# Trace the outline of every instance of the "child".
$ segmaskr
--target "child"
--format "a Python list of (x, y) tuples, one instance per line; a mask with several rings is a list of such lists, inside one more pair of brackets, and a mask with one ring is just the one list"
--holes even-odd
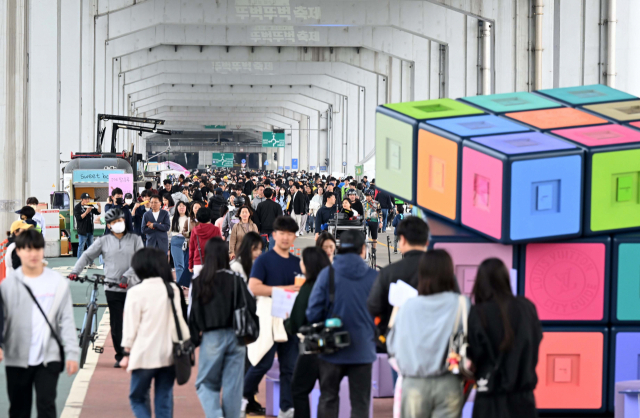
[(392, 225), (394, 228), (394, 254), (397, 254), (397, 246), (398, 242), (397, 227), (400, 222), (404, 219), (404, 205), (397, 205), (396, 207), (398, 213), (393, 220)]

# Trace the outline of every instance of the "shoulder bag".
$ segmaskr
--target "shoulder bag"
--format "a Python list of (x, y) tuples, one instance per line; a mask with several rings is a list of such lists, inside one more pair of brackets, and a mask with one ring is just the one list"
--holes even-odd
[(243, 303), (241, 307), (236, 306), (236, 290), (238, 286), (238, 278), (240, 278), (242, 282), (241, 286), (244, 286), (244, 280), (235, 272), (232, 277), (234, 282), (233, 287), (233, 301), (234, 305), (233, 320), (233, 326), (239, 345), (247, 345), (257, 341), (259, 334), (259, 322), (255, 320), (248, 308), (245, 290), (240, 289)]
[[(452, 332), (450, 336), (447, 353), (447, 357), (445, 361), (446, 370), (454, 374), (458, 374), (467, 379), (473, 379), (474, 373), (467, 368), (468, 360), (467, 356), (468, 340), (468, 316), (466, 299), (464, 295), (459, 295), (457, 311)], [(459, 329), (462, 322), (462, 330)]]
[(177, 342), (173, 342), (173, 355), (175, 374), (178, 385), (183, 385), (189, 381), (191, 374), (191, 369), (195, 362), (194, 346), (190, 339), (184, 339), (180, 323), (174, 302), (174, 292), (170, 284), (165, 282), (172, 311), (175, 323), (178, 340)]
[(60, 338), (49, 321), (47, 316), (38, 302), (31, 289), (23, 281), (22, 283), (37, 307), (43, 316), (49, 327), (52, 335), (56, 341), (59, 348), (60, 356), (60, 368), (59, 373), (63, 373), (66, 367), (64, 347)]

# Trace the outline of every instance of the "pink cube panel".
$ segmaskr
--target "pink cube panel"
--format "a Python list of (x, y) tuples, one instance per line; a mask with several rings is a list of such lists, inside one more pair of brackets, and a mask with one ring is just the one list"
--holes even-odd
[(544, 243), (526, 245), (525, 278), (525, 296), (535, 303), (540, 320), (568, 321), (573, 320), (589, 321), (602, 320), (604, 313), (605, 283), (606, 245), (602, 243)]
[(454, 264), (455, 272), (461, 292), (466, 295), (470, 295), (474, 284), (478, 267), (485, 259), (493, 257), (501, 259), (509, 269), (513, 269), (513, 247), (509, 245), (505, 245), (493, 243), (459, 243), (439, 242), (434, 245), (434, 248), (446, 250), (452, 258)]
[(461, 220), (463, 225), (470, 227), (497, 239), (501, 239), (502, 231), (503, 162), (497, 159), (464, 146), (463, 151), (461, 199)]
[(604, 125), (578, 128), (558, 130), (551, 131), (555, 134), (589, 147), (593, 147), (640, 142), (640, 132), (630, 128), (619, 125), (612, 124), (608, 125)]

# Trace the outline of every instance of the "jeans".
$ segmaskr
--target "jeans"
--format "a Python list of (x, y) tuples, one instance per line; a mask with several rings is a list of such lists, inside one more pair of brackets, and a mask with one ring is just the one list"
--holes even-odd
[(173, 365), (167, 367), (152, 369), (137, 369), (132, 371), (131, 376), (130, 393), (129, 397), (132, 410), (136, 418), (151, 418), (150, 393), (150, 388), (152, 380), (154, 381), (154, 409), (156, 418), (173, 418), (173, 389), (175, 378), (175, 370)]
[(56, 404), (57, 386), (59, 374), (60, 362), (50, 362), (46, 367), (42, 364), (26, 368), (18, 367), (6, 367), (7, 392), (10, 403), (9, 414), (9, 418), (30, 418), (32, 405), (33, 390), (35, 386), (36, 398), (36, 405), (38, 418), (56, 418)]
[(382, 215), (382, 232), (386, 232), (388, 215), (389, 213), (389, 209), (381, 209)]
[[(83, 253), (85, 248), (85, 243), (87, 248), (91, 246), (94, 242), (94, 238), (93, 233), (89, 233), (91, 234), (86, 234), (84, 235), (78, 234), (79, 241), (77, 255), (77, 257), (79, 260)], [(93, 262), (93, 260), (90, 261)]]
[(319, 377), (319, 369), (318, 356), (313, 353), (308, 355), (300, 355), (297, 360), (292, 380), (292, 392), (294, 407), (294, 418), (310, 418), (311, 414), (309, 400), (309, 395), (313, 389)]
[(123, 314), (126, 297), (126, 292), (120, 292), (110, 291), (106, 290), (105, 294), (110, 313), (110, 321), (112, 340), (113, 345), (116, 352), (115, 357), (116, 361), (121, 361), (123, 357), (123, 349), (121, 345), (123, 324)]
[(460, 417), (464, 403), (462, 381), (458, 376), (451, 374), (446, 374), (441, 376), (418, 378), (404, 377), (402, 385), (401, 414), (402, 418), (420, 418), (424, 417), (441, 418), (456, 418)]
[(339, 401), (340, 383), (346, 375), (349, 379), (349, 385), (351, 409), (351, 418), (360, 418), (369, 416), (371, 393), (372, 364), (335, 364), (319, 359), (320, 384), (321, 392), (318, 408), (318, 417), (339, 417)]
[(266, 373), (272, 366), (276, 351), (278, 355), (280, 370), (280, 410), (287, 411), (293, 407), (292, 389), (291, 382), (298, 355), (298, 346), (299, 342), (297, 337), (289, 335), (287, 342), (277, 343), (268, 351), (257, 365), (251, 367), (244, 376), (244, 398), (252, 399), (258, 391), (258, 385)]
[(394, 240), (394, 251), (397, 252), (398, 242), (399, 240), (399, 236), (397, 235), (395, 235)]
[(180, 279), (185, 268), (185, 254), (188, 255), (188, 251), (183, 251), (182, 246), (185, 241), (185, 237), (181, 235), (179, 236), (173, 236), (171, 239), (170, 247), (175, 269), (176, 281)]
[[(246, 351), (246, 347), (239, 345), (233, 328), (211, 330), (203, 333), (199, 354), (198, 371), (196, 386), (198, 396), (207, 418), (239, 418), (241, 413), (243, 386), (243, 373)], [(222, 392), (222, 406), (220, 402), (220, 392)]]
[(306, 225), (306, 231), (309, 232), (313, 230), (315, 226), (315, 224), (316, 216), (312, 215), (308, 215)]
[(273, 249), (275, 248), (275, 241), (273, 238), (272, 233), (268, 233), (270, 234), (267, 234), (266, 238), (263, 236), (261, 236), (263, 243), (263, 253)]

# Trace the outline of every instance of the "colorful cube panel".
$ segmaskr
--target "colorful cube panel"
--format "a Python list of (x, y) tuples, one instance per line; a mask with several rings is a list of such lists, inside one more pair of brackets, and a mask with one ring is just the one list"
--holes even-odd
[(621, 125), (610, 124), (601, 126), (551, 131), (552, 133), (582, 146), (587, 152), (585, 159), (585, 181), (584, 234), (591, 235), (612, 232), (629, 231), (640, 228), (640, 132)]
[(434, 127), (450, 133), (460, 138), (465, 138), (489, 135), (494, 135), (519, 132), (525, 132), (530, 130), (528, 127), (494, 115), (482, 115), (478, 116), (469, 116), (435, 120), (426, 122), (426, 125)]
[(497, 114), (552, 108), (561, 107), (561, 104), (540, 95), (527, 92), (516, 92), (510, 93), (487, 95), (470, 96), (460, 99), (460, 100), (476, 106), (490, 113)]
[(614, 387), (616, 383), (626, 381), (635, 381), (640, 380), (640, 327), (613, 327), (611, 330), (611, 366), (609, 380), (609, 403), (609, 411), (614, 411), (615, 395)]
[(538, 383), (534, 392), (537, 408), (542, 411), (547, 412), (602, 412), (606, 409), (606, 387), (608, 343), (608, 329), (587, 327), (579, 328), (551, 328), (545, 328), (540, 347), (536, 371), (538, 378)]
[[(471, 294), (479, 265), (486, 259), (495, 257), (501, 259), (509, 269), (517, 269), (517, 247), (510, 245), (505, 245), (491, 242), (478, 235), (469, 232), (451, 223), (430, 217), (428, 221), (430, 228), (430, 249), (445, 249), (452, 258), (460, 292), (466, 295)], [(512, 288), (514, 293), (518, 293), (517, 278), (517, 270), (512, 276)]]
[(418, 133), (417, 172), (417, 205), (430, 212), (459, 223), (459, 207), (458, 196), (460, 172), (460, 157), (461, 141), (435, 134), (421, 128)]
[(612, 270), (611, 280), (612, 284), (612, 297), (611, 322), (623, 324), (636, 324), (640, 325), (640, 234), (636, 233), (615, 235), (613, 239)]
[(543, 95), (571, 106), (577, 106), (590, 104), (610, 102), (637, 99), (637, 97), (613, 88), (599, 84), (591, 85), (539, 90), (535, 92)]
[(571, 108), (564, 107), (562, 108), (548, 109), (511, 113), (504, 114), (508, 117), (526, 124), (538, 130), (545, 131), (553, 129), (585, 126), (603, 124), (607, 123), (607, 120), (579, 110)]
[(606, 118), (612, 121), (620, 123), (640, 120), (640, 100), (631, 100), (627, 101), (582, 106), (584, 109), (602, 117)]
[(610, 236), (595, 237), (562, 242), (546, 243), (532, 243), (524, 245), (521, 249), (521, 269), (525, 273), (520, 282), (524, 288), (524, 294), (536, 306), (540, 320), (547, 323), (607, 323), (609, 316)]
[(461, 224), (499, 242), (508, 243), (564, 237), (578, 237), (581, 233), (581, 217), (583, 150), (568, 142), (537, 132), (480, 137), (464, 141), (462, 153), (461, 208)]
[(377, 187), (389, 192), (407, 202), (415, 203), (416, 197), (416, 184), (415, 180), (416, 172), (418, 123), (424, 120), (439, 118), (484, 114), (481, 110), (452, 99), (439, 99), (425, 101), (380, 105), (376, 111), (376, 148), (377, 152), (376, 165), (376, 172), (378, 179)]

